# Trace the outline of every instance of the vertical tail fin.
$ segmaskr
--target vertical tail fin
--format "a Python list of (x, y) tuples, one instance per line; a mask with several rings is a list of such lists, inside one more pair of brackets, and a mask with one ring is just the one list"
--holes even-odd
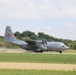
[(4, 42), (11, 42), (16, 41), (16, 39), (9, 25), (8, 27), (7, 25), (4, 38)]

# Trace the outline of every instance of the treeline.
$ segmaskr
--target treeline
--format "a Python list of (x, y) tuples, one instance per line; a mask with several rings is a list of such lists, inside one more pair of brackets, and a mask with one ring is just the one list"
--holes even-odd
[[(38, 32), (38, 34), (36, 34), (33, 32), (29, 31), (25, 31), (21, 33), (17, 31), (17, 32), (14, 33), (14, 35), (15, 35), (17, 39), (24, 40), (24, 41), (29, 38), (36, 40), (40, 40), (45, 39), (47, 41), (52, 41), (50, 42), (54, 41), (59, 42), (63, 42), (67, 45), (68, 45), (70, 49), (72, 49), (76, 50), (76, 41), (74, 41), (66, 39), (55, 38), (55, 37), (49, 35), (42, 32)], [(14, 48), (17, 48), (17, 46), (7, 43), (5, 43), (3, 42), (3, 38), (4, 37), (0, 36), (0, 47)]]

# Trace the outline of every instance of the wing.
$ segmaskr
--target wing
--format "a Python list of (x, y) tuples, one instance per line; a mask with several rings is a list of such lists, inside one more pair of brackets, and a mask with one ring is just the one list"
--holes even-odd
[(25, 42), (27, 42), (29, 44), (34, 44), (35, 46), (36, 42), (35, 40), (25, 40)]
[(25, 42), (36, 47), (38, 47), (42, 45), (42, 41), (38, 40), (27, 39), (26, 41), (25, 39)]

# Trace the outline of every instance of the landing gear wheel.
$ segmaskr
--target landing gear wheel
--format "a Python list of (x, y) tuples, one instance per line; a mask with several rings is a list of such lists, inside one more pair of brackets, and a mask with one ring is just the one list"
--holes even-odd
[(42, 51), (33, 51), (37, 53), (42, 53), (44, 51), (40, 50)]
[(42, 53), (44, 51), (39, 51)]
[(59, 53), (62, 53), (62, 51), (59, 51)]

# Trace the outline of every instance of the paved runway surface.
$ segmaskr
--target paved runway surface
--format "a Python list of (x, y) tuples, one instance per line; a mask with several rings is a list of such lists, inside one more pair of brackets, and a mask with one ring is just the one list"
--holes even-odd
[(74, 64), (55, 64), (41, 63), (22, 63), (8, 62), (0, 62), (0, 69), (28, 69), (41, 70), (59, 70), (72, 71), (76, 71), (76, 65)]

